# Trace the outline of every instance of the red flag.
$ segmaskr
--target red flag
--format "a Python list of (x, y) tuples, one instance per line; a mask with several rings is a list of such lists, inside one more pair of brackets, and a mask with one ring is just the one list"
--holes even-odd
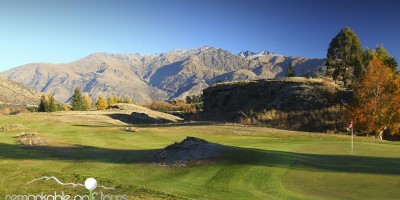
[(349, 129), (352, 129), (353, 127), (353, 122), (351, 122), (349, 126)]

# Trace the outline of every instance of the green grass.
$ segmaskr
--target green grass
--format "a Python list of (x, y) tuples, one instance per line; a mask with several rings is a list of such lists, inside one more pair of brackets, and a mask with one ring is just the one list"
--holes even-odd
[[(17, 123), (22, 124), (23, 128), (6, 132), (0, 132), (0, 200), (7, 194), (23, 194), (50, 193), (56, 191), (64, 191), (71, 194), (81, 194), (87, 192), (80, 187), (62, 186), (56, 185), (54, 181), (41, 181), (30, 184), (25, 183), (43, 176), (55, 176), (64, 182), (82, 182), (89, 177), (95, 177), (101, 185), (115, 187), (115, 191), (96, 190), (114, 194), (126, 194), (132, 199), (309, 199), (399, 199), (400, 177), (400, 144), (393, 142), (382, 142), (369, 138), (356, 137), (354, 155), (350, 155), (350, 137), (341, 135), (322, 134), (286, 131), (262, 127), (253, 127), (234, 125), (213, 125), (209, 124), (189, 125), (141, 126), (138, 133), (124, 132), (125, 126), (105, 120), (82, 115), (42, 114), (36, 113), (17, 116), (0, 117), (0, 126)], [(187, 136), (193, 136), (236, 148), (223, 154), (218, 160), (186, 168), (164, 167), (150, 162), (147, 158), (151, 153), (172, 143), (181, 141)], [(16, 135), (33, 130), (51, 143), (45, 147), (22, 147), (16, 144)]]

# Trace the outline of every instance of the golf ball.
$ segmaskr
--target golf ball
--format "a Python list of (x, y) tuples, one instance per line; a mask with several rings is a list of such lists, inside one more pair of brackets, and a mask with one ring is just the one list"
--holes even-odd
[(89, 190), (94, 190), (97, 186), (97, 181), (93, 178), (89, 178), (87, 179), (86, 179), (85, 183), (85, 187)]

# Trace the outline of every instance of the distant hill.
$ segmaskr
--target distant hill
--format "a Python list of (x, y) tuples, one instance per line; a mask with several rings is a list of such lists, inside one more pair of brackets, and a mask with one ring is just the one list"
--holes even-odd
[(218, 82), (261, 79), (284, 76), (289, 65), (293, 66), (298, 76), (309, 74), (321, 68), (324, 63), (324, 59), (312, 59), (301, 57), (295, 57), (279, 55), (266, 51), (255, 53), (248, 51), (235, 54), (220, 48), (206, 47), (191, 49), (178, 49), (166, 53), (145, 55), (139, 54), (120, 54), (96, 53), (76, 61), (64, 64), (34, 63), (22, 66), (0, 73), (0, 76), (19, 82), (41, 92), (52, 92), (58, 101), (69, 101), (75, 88), (79, 87), (93, 98), (97, 98), (98, 95), (108, 96), (110, 95), (129, 96), (136, 102), (147, 102), (157, 100), (165, 100), (177, 98), (184, 98), (188, 95), (198, 94), (210, 85)]
[(32, 105), (32, 104), (36, 105), (39, 103), (40, 99), (40, 93), (29, 88), (21, 84), (14, 81), (8, 80), (0, 77), (0, 86), (1, 90), (0, 95), (0, 100), (1, 104), (6, 103), (10, 104), (25, 105)]

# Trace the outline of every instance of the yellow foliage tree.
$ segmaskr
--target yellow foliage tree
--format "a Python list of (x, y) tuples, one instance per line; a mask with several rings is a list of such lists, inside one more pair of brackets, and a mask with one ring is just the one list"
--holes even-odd
[(129, 97), (125, 97), (124, 102), (130, 104), (132, 104), (133, 103), (131, 98)]
[(99, 96), (98, 99), (98, 101), (96, 103), (97, 110), (105, 110), (108, 106), (108, 105), (106, 101), (103, 96)]
[(83, 101), (83, 102), (85, 110), (90, 110), (92, 106), (92, 101), (90, 97), (86, 94), (85, 96), (84, 94)]
[(374, 53), (372, 59), (369, 64), (369, 66), (365, 75), (356, 85), (354, 90), (355, 102), (355, 106), (350, 111), (350, 117), (355, 123), (356, 129), (368, 133), (378, 134), (385, 130), (391, 130), (392, 133), (398, 133), (398, 130), (400, 122), (400, 82), (399, 77), (396, 76), (389, 66), (385, 65), (383, 61)]
[(118, 96), (116, 99), (115, 96), (109, 96), (107, 102), (109, 106), (110, 104), (110, 106), (114, 104), (118, 103)]

